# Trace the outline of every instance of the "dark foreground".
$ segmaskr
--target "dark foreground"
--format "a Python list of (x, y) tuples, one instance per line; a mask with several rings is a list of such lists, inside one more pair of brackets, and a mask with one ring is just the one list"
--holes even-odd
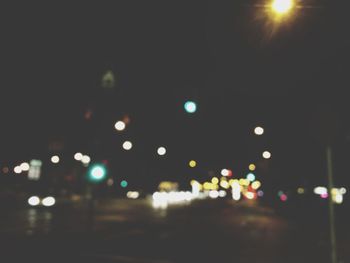
[[(304, 221), (289, 220), (270, 209), (254, 203), (242, 202), (238, 204), (228, 200), (195, 201), (191, 204), (171, 206), (165, 209), (154, 209), (149, 200), (104, 200), (97, 203), (93, 218), (90, 216), (85, 206), (81, 204), (65, 206), (58, 206), (52, 209), (24, 208), (13, 209), (4, 213), (0, 220), (1, 262), (94, 262), (98, 263), (117, 262), (228, 262), (247, 263), (257, 262), (261, 263), (318, 262), (329, 262), (329, 248), (326, 225), (310, 219)], [(341, 262), (349, 262), (347, 231), (346, 225), (340, 238), (339, 247)]]

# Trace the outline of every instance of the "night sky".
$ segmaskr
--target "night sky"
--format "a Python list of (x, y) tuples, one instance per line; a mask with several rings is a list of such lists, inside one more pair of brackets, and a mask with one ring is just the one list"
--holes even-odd
[[(298, 9), (297, 15), (289, 22), (279, 26), (273, 25), (263, 14), (263, 8), (257, 7), (258, 1), (119, 1), (73, 4), (31, 3), (2, 7), (0, 116), (1, 124), (0, 149), (0, 165), (36, 158), (49, 158), (48, 143), (53, 140), (64, 141), (63, 155), (70, 160), (75, 151), (85, 151), (98, 160), (108, 159), (114, 175), (128, 179), (136, 185), (153, 184), (162, 179), (177, 180), (185, 182), (194, 177), (206, 178), (208, 171), (229, 167), (240, 177), (250, 162), (258, 163), (258, 174), (282, 187), (324, 183), (326, 178), (324, 146), (318, 138), (323, 134), (319, 131), (327, 118), (325, 112), (330, 112), (332, 121), (337, 119), (334, 140), (336, 184), (349, 184), (347, 163), (350, 157), (349, 109), (347, 91), (349, 84), (350, 35), (349, 31), (350, 19), (345, 1), (302, 1), (307, 8)], [(101, 77), (108, 70), (113, 70), (116, 77), (116, 88), (110, 92), (101, 88)], [(115, 122), (126, 114), (130, 116), (131, 122), (126, 132), (120, 135), (113, 128)], [(185, 114), (182, 103), (193, 98), (198, 104), (198, 112), (194, 115)], [(123, 153), (120, 145), (126, 138), (134, 142), (133, 152)], [(254, 136), (252, 132), (256, 124), (265, 127), (267, 133), (261, 137)], [(167, 146), (169, 154), (164, 158), (156, 156), (156, 148), (161, 145)], [(261, 152), (266, 149), (271, 150), (273, 159), (262, 162)], [(200, 166), (194, 170), (187, 168), (189, 159), (196, 159)], [(83, 118), (87, 110), (92, 110), (92, 118), (88, 121)]]

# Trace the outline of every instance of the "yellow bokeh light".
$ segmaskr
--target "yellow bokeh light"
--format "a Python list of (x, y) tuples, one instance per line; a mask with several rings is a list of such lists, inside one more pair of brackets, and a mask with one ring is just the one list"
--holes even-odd
[(217, 177), (213, 177), (211, 180), (212, 183), (214, 184), (218, 184), (219, 183), (219, 179)]
[(192, 169), (193, 168), (197, 166), (197, 162), (195, 160), (191, 160), (189, 163), (189, 165)]
[(275, 13), (279, 15), (284, 15), (291, 11), (292, 7), (293, 9), (294, 4), (293, 0), (273, 0), (271, 7), (274, 13)]
[(227, 189), (231, 186), (230, 185), (227, 181), (221, 181), (220, 184), (220, 186), (226, 189)]
[(251, 171), (255, 171), (256, 167), (254, 164), (250, 164), (249, 167), (250, 172)]
[(297, 190), (298, 194), (304, 194), (305, 193), (305, 189), (301, 187), (300, 186)]
[(279, 14), (284, 14), (290, 11), (293, 6), (294, 5), (293, 0), (274, 0), (271, 5), (274, 12), (275, 12)]
[(252, 186), (253, 189), (256, 190), (261, 187), (261, 183), (258, 181), (254, 181), (251, 186)]

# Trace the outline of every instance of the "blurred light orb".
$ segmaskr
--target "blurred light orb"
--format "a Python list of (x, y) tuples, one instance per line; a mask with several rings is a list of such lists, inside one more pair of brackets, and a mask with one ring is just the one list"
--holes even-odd
[(114, 126), (117, 131), (121, 131), (125, 130), (126, 126), (125, 122), (121, 121), (117, 121), (115, 124), (115, 126)]
[(49, 196), (47, 197), (42, 200), (42, 204), (47, 207), (49, 207), (53, 206), (56, 202), (55, 198), (51, 196)]
[(272, 7), (273, 12), (279, 15), (283, 15), (286, 14), (293, 8), (294, 4), (293, 0), (273, 0), (271, 7)]
[(78, 152), (76, 154), (75, 152), (74, 159), (78, 161), (82, 161), (83, 155), (82, 153)]
[(184, 105), (184, 108), (187, 113), (195, 113), (197, 110), (197, 104), (195, 102), (191, 101), (187, 101)]
[(14, 169), (14, 171), (16, 174), (20, 174), (22, 171), (21, 167), (20, 166), (16, 166)]
[(305, 189), (301, 187), (300, 186), (297, 190), (297, 193), (300, 194), (304, 194), (305, 193)]
[(219, 179), (217, 177), (213, 177), (211, 180), (212, 184), (218, 184), (219, 183)]
[(254, 129), (254, 133), (257, 135), (263, 135), (264, 133), (264, 129), (261, 127), (257, 127)]
[(189, 163), (189, 165), (192, 169), (193, 168), (197, 166), (197, 162), (195, 160), (191, 160)]
[(24, 171), (29, 171), (30, 167), (30, 166), (27, 162), (23, 162), (20, 166), (21, 170)]
[(229, 174), (229, 170), (227, 169), (222, 169), (221, 171), (221, 175), (224, 176), (228, 176)]
[(248, 180), (251, 182), (255, 181), (255, 177), (256, 178), (254, 174), (253, 173), (249, 173), (246, 178)]
[(91, 158), (87, 155), (85, 155), (81, 158), (83, 159), (81, 160), (83, 164), (89, 164), (91, 162)]
[(56, 155), (51, 157), (51, 162), (55, 164), (59, 163), (60, 159), (59, 156)]
[(250, 164), (249, 167), (250, 172), (251, 171), (255, 171), (256, 167), (254, 164)]
[(164, 147), (159, 147), (157, 151), (158, 155), (163, 156), (166, 154), (166, 148)]
[(126, 188), (128, 186), (128, 182), (125, 180), (123, 180), (123, 182), (122, 180), (120, 184), (122, 188)]
[(270, 159), (271, 157), (271, 153), (268, 151), (264, 151), (262, 155), (264, 159)]
[(40, 198), (37, 196), (31, 196), (28, 200), (28, 204), (31, 206), (36, 206), (40, 204)]
[(91, 176), (96, 180), (98, 180), (103, 179), (105, 175), (105, 171), (104, 167), (100, 166), (96, 166), (92, 168), (91, 172)]
[(123, 144), (123, 149), (129, 151), (127, 150), (131, 150), (133, 146), (131, 142), (129, 141), (125, 141)]

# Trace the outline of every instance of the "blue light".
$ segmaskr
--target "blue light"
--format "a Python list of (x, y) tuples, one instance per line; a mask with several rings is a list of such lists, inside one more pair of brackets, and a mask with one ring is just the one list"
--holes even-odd
[(249, 173), (247, 176), (247, 180), (249, 180), (251, 182), (255, 181), (255, 175), (253, 173)]
[(104, 165), (100, 164), (96, 164), (92, 166), (91, 166), (88, 172), (88, 180), (91, 182), (97, 183), (104, 180), (106, 178), (107, 172), (106, 168)]

